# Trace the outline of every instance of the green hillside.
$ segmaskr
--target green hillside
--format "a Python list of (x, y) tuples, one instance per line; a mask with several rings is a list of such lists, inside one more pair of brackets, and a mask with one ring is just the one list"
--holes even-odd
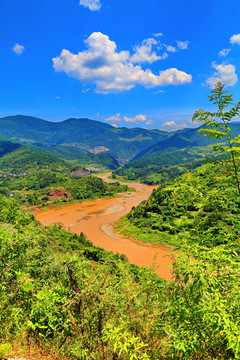
[[(160, 184), (169, 178), (168, 173), (171, 173), (172, 177), (183, 174), (186, 169), (190, 170), (201, 165), (205, 158), (216, 159), (222, 156), (214, 154), (212, 150), (212, 145), (218, 142), (214, 139), (210, 139), (206, 136), (202, 136), (198, 131), (205, 128), (204, 126), (196, 129), (188, 129), (176, 132), (173, 136), (166, 140), (161, 141), (155, 144), (136, 155), (133, 160), (116, 170), (113, 174), (122, 176), (128, 180), (135, 180), (150, 184)], [(230, 125), (231, 133), (235, 138), (240, 132), (240, 123)], [(181, 165), (180, 167), (176, 165)]]
[(38, 170), (41, 169), (49, 169), (58, 171), (69, 172), (72, 166), (66, 162), (50, 154), (35, 150), (28, 146), (21, 145), (10, 141), (0, 136), (0, 172), (10, 172), (19, 174), (20, 173)]
[(70, 119), (59, 122), (51, 122), (28, 116), (17, 115), (0, 119), (0, 134), (5, 137), (11, 140), (24, 143), (31, 144), (38, 146), (74, 146), (82, 150), (87, 151), (96, 146), (104, 146), (108, 148), (112, 156), (117, 160), (122, 163), (126, 162), (133, 158), (136, 154), (157, 142), (165, 139), (173, 135), (168, 132), (160, 130), (150, 130), (138, 128), (131, 129), (123, 128), (115, 128), (112, 126), (98, 121), (86, 119)]
[(1, 157), (9, 153), (13, 152), (18, 149), (21, 148), (21, 145), (16, 143), (14, 143), (1, 136), (0, 137), (0, 157)]
[(95, 154), (84, 151), (82, 151), (78, 148), (73, 146), (63, 146), (53, 146), (41, 149), (46, 152), (47, 152), (57, 157), (70, 162), (73, 164), (79, 164), (82, 166), (86, 166), (103, 167), (108, 169), (113, 170), (119, 167), (119, 163), (113, 158), (109, 152), (102, 152), (98, 154)]
[(161, 187), (155, 191), (148, 201), (133, 210), (127, 217), (138, 230), (147, 232), (148, 240), (154, 240), (156, 236), (163, 241), (181, 246), (181, 251), (173, 262), (173, 273), (171, 281), (162, 280), (150, 270), (129, 264), (123, 255), (114, 255), (94, 246), (83, 234), (79, 235), (63, 230), (60, 225), (43, 227), (15, 200), (0, 195), (0, 334), (0, 357), (11, 358), (17, 355), (27, 357), (33, 353), (47, 354), (49, 358), (68, 358), (72, 360), (131, 360), (209, 359), (227, 360), (239, 358), (240, 335), (239, 328), (239, 288), (240, 284), (239, 267), (239, 228), (240, 202), (232, 183), (219, 182), (215, 177), (222, 174), (220, 170), (203, 168), (196, 173), (187, 175)]
[[(183, 131), (179, 131), (172, 136), (168, 139), (159, 142), (153, 145), (136, 155), (132, 160), (133, 161), (140, 159), (147, 158), (154, 156), (156, 157), (161, 155), (165, 152), (171, 152), (180, 149), (196, 147), (203, 147), (214, 144), (219, 141), (214, 139), (210, 139), (206, 136), (201, 136), (198, 130), (205, 127), (203, 126), (195, 129), (187, 129)], [(240, 123), (228, 125), (231, 129), (231, 133), (235, 138), (240, 132)]]
[(230, 173), (229, 165), (220, 163), (211, 165), (207, 164), (196, 169), (171, 181), (167, 181), (160, 186), (153, 193), (148, 200), (142, 203), (131, 211), (124, 219), (121, 226), (128, 224), (124, 231), (125, 235), (137, 236), (139, 239), (150, 242), (174, 244), (174, 246), (183, 246), (182, 240), (189, 241), (192, 245), (197, 243), (206, 246), (215, 246), (229, 241), (233, 242), (240, 237), (239, 221), (240, 217), (240, 201), (234, 178), (230, 178), (225, 175)]
[(151, 185), (160, 184), (167, 180), (174, 178), (199, 166), (204, 162), (206, 162), (206, 158), (213, 158), (213, 154), (210, 145), (205, 147), (194, 147), (187, 149), (181, 149), (164, 153), (159, 152), (159, 155), (154, 153), (150, 155), (131, 162), (115, 170), (113, 174), (123, 177), (128, 180), (139, 181)]

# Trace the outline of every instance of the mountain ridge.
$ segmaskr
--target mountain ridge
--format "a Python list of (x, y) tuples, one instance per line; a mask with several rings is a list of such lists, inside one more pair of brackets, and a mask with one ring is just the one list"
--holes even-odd
[(174, 134), (163, 130), (150, 130), (137, 127), (129, 129), (124, 127), (120, 128), (116, 128), (108, 124), (103, 123), (99, 121), (85, 118), (72, 118), (57, 122), (53, 122), (34, 117), (22, 115), (16, 115), (0, 118), (0, 134), (10, 140), (17, 142), (36, 145), (45, 147), (58, 145), (67, 146), (72, 145), (82, 150), (89, 151), (90, 148), (96, 146), (104, 146), (108, 148), (111, 155), (122, 163), (126, 162), (130, 160), (141, 151), (159, 141), (168, 138)]

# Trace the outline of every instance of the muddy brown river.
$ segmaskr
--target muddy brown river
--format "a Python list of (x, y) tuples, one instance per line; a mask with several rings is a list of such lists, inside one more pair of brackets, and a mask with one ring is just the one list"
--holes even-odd
[[(93, 200), (66, 206), (55, 207), (51, 209), (37, 214), (36, 219), (44, 225), (48, 225), (61, 222), (68, 231), (69, 228), (72, 232), (79, 233), (83, 232), (94, 245), (101, 247), (108, 251), (126, 255), (129, 262), (137, 265), (141, 267), (145, 266), (149, 267), (155, 264), (156, 268), (155, 272), (163, 278), (171, 279), (171, 271), (169, 267), (171, 263), (171, 249), (164, 245), (157, 246), (136, 241), (130, 238), (127, 238), (120, 233), (116, 233), (113, 229), (114, 222), (118, 221), (122, 216), (130, 211), (132, 207), (137, 205), (149, 197), (155, 187), (137, 183), (128, 183), (129, 188), (135, 190), (135, 192), (131, 192), (119, 194), (119, 196), (114, 198)], [(108, 181), (107, 175), (101, 175), (100, 177)]]

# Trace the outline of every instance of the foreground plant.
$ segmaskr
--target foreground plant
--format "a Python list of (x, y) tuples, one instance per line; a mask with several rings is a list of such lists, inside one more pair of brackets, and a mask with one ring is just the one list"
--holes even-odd
[(212, 150), (221, 152), (219, 153), (229, 155), (227, 160), (231, 160), (231, 162), (233, 169), (233, 174), (227, 174), (230, 176), (234, 177), (236, 181), (237, 188), (240, 196), (240, 186), (238, 166), (237, 161), (240, 154), (240, 135), (235, 137), (231, 135), (229, 126), (230, 122), (240, 114), (240, 101), (233, 107), (231, 109), (224, 112), (224, 109), (230, 108), (228, 107), (233, 104), (233, 95), (229, 95), (229, 92), (223, 90), (225, 85), (220, 82), (218, 82), (212, 91), (212, 95), (208, 97), (218, 108), (216, 112), (211, 112), (201, 109), (195, 112), (192, 121), (197, 121), (202, 123), (207, 126), (198, 131), (205, 136), (219, 140), (225, 139), (227, 144), (217, 144), (213, 145)]

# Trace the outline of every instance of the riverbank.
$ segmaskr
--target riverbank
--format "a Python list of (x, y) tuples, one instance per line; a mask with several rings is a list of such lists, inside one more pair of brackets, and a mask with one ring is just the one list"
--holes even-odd
[[(60, 208), (56, 208), (36, 214), (36, 219), (44, 225), (49, 225), (55, 223), (62, 223), (66, 230), (69, 230), (78, 234), (82, 232), (86, 235), (88, 239), (92, 241), (95, 246), (101, 247), (108, 251), (126, 255), (129, 262), (141, 266), (154, 267), (157, 274), (163, 278), (171, 279), (171, 271), (170, 269), (172, 252), (170, 248), (164, 245), (154, 245), (137, 242), (124, 236), (120, 233), (116, 233), (113, 229), (113, 224), (118, 221), (121, 217), (129, 212), (133, 206), (136, 206), (144, 200), (148, 199), (155, 187), (137, 183), (128, 183), (129, 188), (135, 190), (130, 193), (120, 194), (116, 198), (92, 200), (81, 203), (65, 206)], [(100, 176), (105, 181), (109, 181), (107, 173)]]

